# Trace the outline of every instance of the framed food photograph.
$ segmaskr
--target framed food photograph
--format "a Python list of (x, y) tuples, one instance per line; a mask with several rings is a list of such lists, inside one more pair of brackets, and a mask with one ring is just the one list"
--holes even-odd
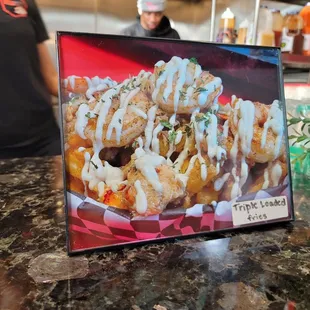
[(287, 221), (294, 220), (288, 148), (288, 141), (280, 48), (228, 45), (176, 40), (158, 39), (82, 33), (57, 32), (57, 40), (61, 111), (68, 249), (69, 254), (118, 246), (156, 241)]

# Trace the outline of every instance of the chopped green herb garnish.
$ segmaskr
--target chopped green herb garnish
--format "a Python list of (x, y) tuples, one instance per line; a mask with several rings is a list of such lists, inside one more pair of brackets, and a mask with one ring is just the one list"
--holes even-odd
[(198, 62), (196, 58), (193, 57), (189, 59), (190, 62), (196, 64), (198, 64)]
[(200, 116), (197, 115), (195, 118), (196, 123), (197, 122), (201, 122), (203, 121), (206, 127), (208, 127), (210, 123), (210, 113), (208, 112)]
[(160, 77), (165, 71), (166, 70), (161, 70), (160, 72), (159, 70), (158, 76)]
[(202, 87), (199, 87), (195, 89), (194, 93), (199, 93), (207, 91), (207, 89)]
[(90, 119), (94, 118), (99, 116), (99, 114), (95, 113), (93, 113), (89, 111), (89, 112), (86, 113), (85, 116), (86, 117)]
[(101, 101), (102, 103), (106, 103), (105, 102), (102, 98)]
[(171, 130), (173, 127), (168, 121), (161, 120), (160, 122), (162, 126), (163, 126)]
[(168, 140), (171, 144), (172, 143), (175, 141), (177, 134), (177, 132), (173, 130), (169, 133)]
[(90, 161), (91, 163), (95, 168), (96, 169), (98, 169), (98, 166), (92, 161)]
[(175, 168), (178, 163), (179, 162), (174, 162), (172, 166), (173, 170)]
[(123, 85), (121, 88), (122, 91), (131, 91), (132, 89), (130, 87), (130, 83), (133, 81), (130, 81), (127, 85)]
[(187, 137), (190, 137), (192, 129), (191, 126), (187, 125), (185, 127), (185, 132), (183, 133), (186, 133)]
[(182, 100), (182, 101), (186, 99), (186, 92), (181, 90), (179, 91), (180, 95), (180, 100)]
[(118, 122), (121, 124), (122, 123), (120, 118), (119, 120), (118, 118)]

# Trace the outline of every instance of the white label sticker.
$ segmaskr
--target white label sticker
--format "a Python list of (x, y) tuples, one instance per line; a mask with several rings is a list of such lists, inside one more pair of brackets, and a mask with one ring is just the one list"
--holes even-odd
[(287, 200), (286, 196), (279, 196), (281, 197), (276, 197), (264, 199), (248, 201), (237, 202), (232, 205), (232, 212), (233, 222), (234, 226), (238, 226), (260, 222), (265, 222), (271, 220), (279, 219), (288, 217), (288, 209)]

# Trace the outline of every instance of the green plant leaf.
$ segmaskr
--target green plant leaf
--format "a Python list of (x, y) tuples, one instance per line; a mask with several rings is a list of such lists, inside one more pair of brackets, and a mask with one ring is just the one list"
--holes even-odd
[(298, 135), (298, 137), (302, 134), (300, 133), (294, 128), (291, 129)]
[(309, 138), (305, 135), (303, 135), (297, 138), (297, 142), (301, 142)]
[(291, 135), (287, 138), (292, 139), (297, 139), (299, 137), (295, 135)]
[(296, 143), (299, 143), (303, 141), (308, 139), (308, 137), (304, 135), (301, 136), (300, 135), (292, 145), (294, 146)]
[(307, 154), (305, 151), (304, 153), (300, 155), (293, 160), (292, 159), (292, 164), (296, 164), (298, 161), (302, 166), (302, 161), (306, 158)]
[(302, 121), (302, 119), (300, 118), (296, 118), (292, 117), (294, 118), (290, 118), (288, 121), (290, 125), (295, 124), (296, 124)]

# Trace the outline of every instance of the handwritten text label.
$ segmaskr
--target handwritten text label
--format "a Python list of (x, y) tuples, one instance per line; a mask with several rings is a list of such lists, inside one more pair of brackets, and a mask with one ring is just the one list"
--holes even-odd
[(232, 205), (232, 210), (233, 222), (234, 226), (244, 225), (253, 223), (270, 221), (271, 220), (279, 219), (288, 217), (288, 210), (287, 199), (284, 195), (279, 197), (276, 197), (258, 200), (237, 202)]

